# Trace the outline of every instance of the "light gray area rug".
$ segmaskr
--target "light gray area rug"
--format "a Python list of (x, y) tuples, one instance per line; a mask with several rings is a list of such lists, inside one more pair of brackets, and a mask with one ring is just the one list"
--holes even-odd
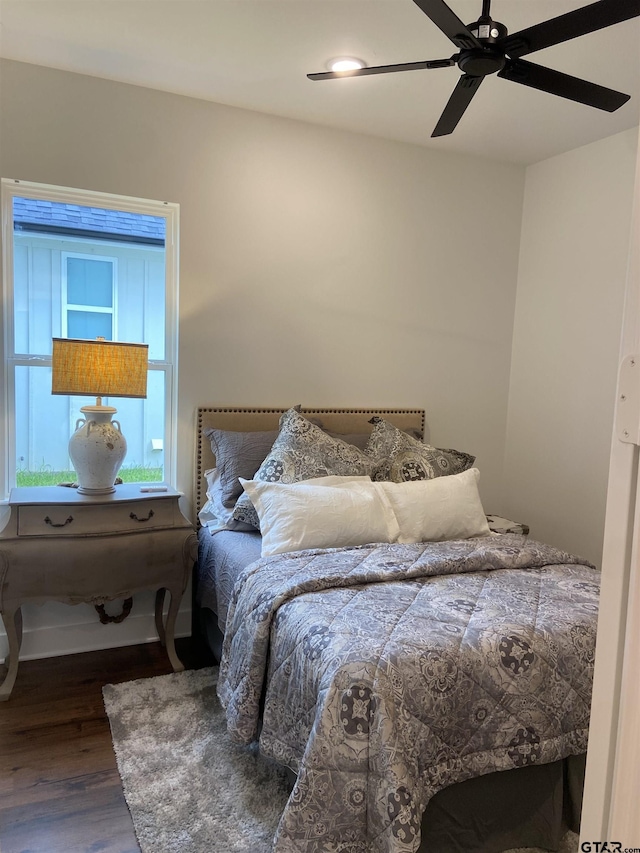
[[(224, 715), (216, 695), (217, 668), (206, 668), (105, 686), (103, 696), (111, 727), (114, 748), (125, 795), (142, 853), (270, 853), (272, 838), (289, 793), (285, 771), (259, 755), (256, 749), (237, 747), (227, 737)], [(569, 832), (564, 838), (560, 853), (577, 852), (578, 837)]]

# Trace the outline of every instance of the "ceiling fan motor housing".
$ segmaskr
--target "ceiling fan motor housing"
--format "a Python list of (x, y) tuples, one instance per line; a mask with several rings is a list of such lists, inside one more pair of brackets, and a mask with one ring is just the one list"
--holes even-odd
[(505, 53), (497, 43), (508, 34), (507, 28), (502, 24), (487, 17), (481, 17), (477, 22), (468, 25), (468, 29), (475, 38), (482, 44), (481, 48), (475, 47), (463, 48), (460, 53), (458, 61), (459, 68), (467, 75), (480, 77), (499, 72), (505, 65)]

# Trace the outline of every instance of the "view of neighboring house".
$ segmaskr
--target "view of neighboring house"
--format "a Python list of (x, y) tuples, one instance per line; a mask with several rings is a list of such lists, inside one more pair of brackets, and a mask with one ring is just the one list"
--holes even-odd
[[(165, 359), (165, 219), (116, 210), (19, 197), (14, 199), (14, 352), (24, 363), (16, 365), (15, 380), (16, 432), (16, 471), (70, 470), (68, 441), (82, 415), (80, 407), (96, 401), (85, 397), (51, 396), (51, 346), (52, 336), (148, 343), (150, 361)], [(157, 469), (163, 466), (164, 418), (164, 373), (149, 370), (147, 399), (104, 398), (102, 403), (118, 408), (114, 419), (119, 421), (128, 446), (125, 465)]]

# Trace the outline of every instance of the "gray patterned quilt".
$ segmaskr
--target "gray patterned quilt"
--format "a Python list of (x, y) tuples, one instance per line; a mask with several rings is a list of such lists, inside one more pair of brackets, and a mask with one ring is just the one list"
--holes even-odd
[(409, 853), (419, 847), (421, 817), (428, 800), (442, 788), (470, 777), (536, 763), (545, 763), (586, 751), (599, 588), (599, 572), (577, 558), (521, 536), (506, 535), (447, 542), (411, 545), (392, 544), (298, 552), (260, 560), (248, 567), (237, 584), (229, 607), (218, 691), (233, 739), (243, 744), (259, 739), (262, 752), (297, 771), (298, 777), (274, 840), (274, 852), (285, 853)]

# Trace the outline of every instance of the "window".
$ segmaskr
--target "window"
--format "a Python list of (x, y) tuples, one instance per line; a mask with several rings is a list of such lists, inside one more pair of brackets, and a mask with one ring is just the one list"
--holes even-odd
[(146, 400), (114, 398), (103, 403), (114, 406), (127, 442), (127, 455), (119, 476), (130, 481), (163, 480), (175, 483), (174, 442), (177, 406), (177, 205), (2, 179), (3, 270), (4, 276), (3, 311), (4, 343), (1, 373), (4, 427), (0, 442), (0, 499), (13, 485), (50, 484), (74, 478), (68, 455), (68, 441), (81, 414), (80, 407), (92, 403), (92, 398), (51, 396), (51, 341), (54, 336), (148, 343), (149, 347), (148, 391)]
[(116, 258), (103, 258), (78, 255), (64, 252), (62, 256), (62, 284), (63, 298), (62, 337), (91, 339), (102, 337), (109, 341), (118, 340), (114, 328), (114, 302)]

